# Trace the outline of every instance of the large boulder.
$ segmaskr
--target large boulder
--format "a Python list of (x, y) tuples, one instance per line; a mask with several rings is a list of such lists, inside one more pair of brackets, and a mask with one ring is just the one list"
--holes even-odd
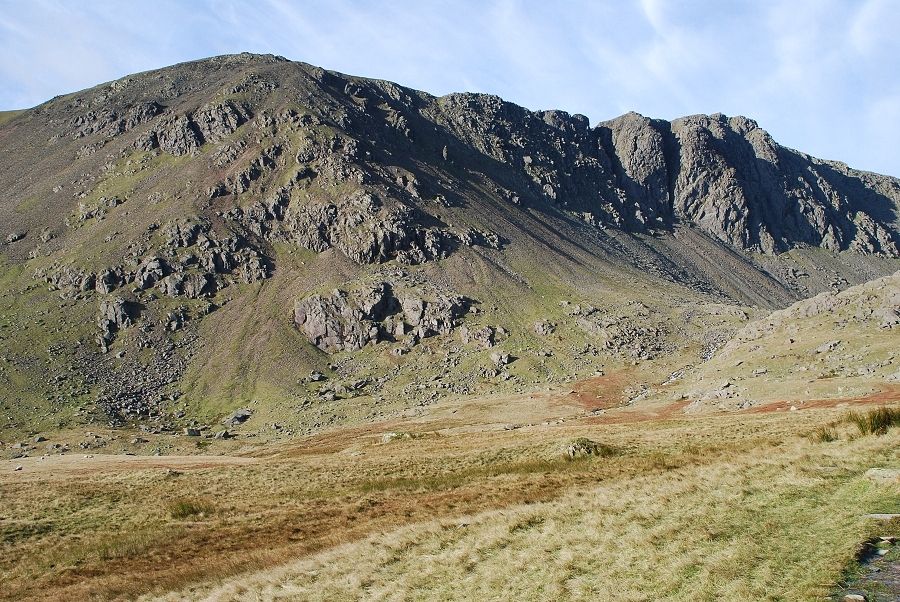
[(103, 352), (107, 351), (109, 346), (115, 338), (116, 333), (121, 329), (133, 325), (132, 312), (128, 303), (123, 299), (116, 297), (114, 298), (104, 299), (100, 301), (99, 311), (96, 323), (101, 333), (97, 336), (97, 342)]
[(410, 294), (402, 295), (402, 299), (397, 298), (390, 283), (380, 282), (351, 292), (336, 290), (330, 295), (312, 295), (296, 302), (294, 309), (294, 323), (312, 344), (328, 353), (357, 350), (371, 342), (392, 340), (409, 333), (412, 344), (421, 339), (451, 332), (468, 309), (468, 300), (457, 295), (437, 294), (427, 300)]

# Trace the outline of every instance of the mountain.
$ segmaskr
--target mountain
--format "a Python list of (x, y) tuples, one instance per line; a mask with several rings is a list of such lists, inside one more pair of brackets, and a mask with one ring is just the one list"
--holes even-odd
[(349, 76), (277, 57), (240, 54), (175, 65), (53, 99), (33, 109), (0, 115), (0, 217), (6, 229), (0, 249), (0, 336), (4, 351), (0, 368), (0, 406), (9, 431), (138, 420), (148, 429), (209, 428), (242, 407), (278, 436), (320, 430), (328, 426), (413, 413), (445, 397), (531, 389), (640, 364), (659, 370), (706, 360), (750, 319), (809, 296), (881, 277), (900, 269), (900, 180), (821, 160), (779, 145), (751, 119), (716, 114), (663, 121), (631, 113), (591, 127), (588, 118), (559, 111), (531, 111), (486, 94), (455, 94), (437, 97), (388, 82)]

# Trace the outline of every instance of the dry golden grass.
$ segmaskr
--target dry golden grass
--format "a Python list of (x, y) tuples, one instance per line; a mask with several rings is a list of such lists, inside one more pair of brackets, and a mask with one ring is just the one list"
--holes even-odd
[[(452, 423), (422, 421), (342, 430), (301, 442), (258, 449), (253, 462), (218, 463), (159, 458), (131, 459), (126, 463), (58, 462), (57, 470), (0, 472), (1, 599), (132, 599), (138, 597), (237, 599), (549, 599), (684, 600), (813, 599), (824, 594), (852, 559), (856, 545), (870, 533), (864, 512), (898, 512), (897, 492), (863, 479), (866, 468), (900, 464), (898, 428), (878, 437), (843, 431), (835, 442), (819, 443), (809, 433), (842, 419), (847, 410), (829, 408), (787, 412), (634, 420), (619, 423), (614, 409), (606, 425), (579, 419), (512, 430), (444, 428)], [(616, 449), (616, 456), (567, 460), (563, 447), (580, 436)], [(406, 429), (420, 435), (381, 444), (381, 432)]]

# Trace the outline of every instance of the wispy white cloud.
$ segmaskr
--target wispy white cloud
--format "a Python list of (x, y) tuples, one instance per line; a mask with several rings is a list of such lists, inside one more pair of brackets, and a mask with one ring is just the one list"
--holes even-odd
[(900, 175), (900, 157), (893, 150), (900, 133), (900, 86), (895, 76), (900, 70), (900, 12), (897, 0), (685, 0), (677, 3), (660, 0), (570, 0), (561, 4), (534, 0), (426, 0), (384, 3), (367, 0), (160, 0), (152, 3), (64, 0), (0, 0), (0, 108), (32, 106), (54, 95), (87, 87), (136, 71), (217, 54), (242, 51), (271, 52), (353, 74), (389, 79), (434, 93), (469, 90), (495, 93), (531, 108), (558, 108), (586, 114), (595, 122), (633, 109), (648, 115), (670, 118), (683, 114), (718, 111), (750, 114), (784, 143), (824, 157), (840, 159), (859, 167)]

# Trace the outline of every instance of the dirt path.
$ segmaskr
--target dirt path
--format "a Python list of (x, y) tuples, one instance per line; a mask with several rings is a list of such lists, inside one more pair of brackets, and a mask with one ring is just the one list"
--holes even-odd
[(0, 479), (11, 480), (45, 479), (56, 477), (61, 479), (70, 478), (74, 475), (154, 469), (165, 469), (182, 471), (227, 466), (255, 464), (259, 459), (233, 456), (144, 456), (117, 454), (67, 454), (59, 455), (29, 457), (0, 461)]
[(879, 391), (864, 396), (792, 401), (778, 401), (765, 404), (748, 409), (746, 413), (766, 413), (776, 411), (788, 410), (793, 406), (799, 410), (815, 408), (831, 408), (843, 405), (860, 405), (893, 403), (900, 401), (900, 385), (892, 384), (884, 384)]

